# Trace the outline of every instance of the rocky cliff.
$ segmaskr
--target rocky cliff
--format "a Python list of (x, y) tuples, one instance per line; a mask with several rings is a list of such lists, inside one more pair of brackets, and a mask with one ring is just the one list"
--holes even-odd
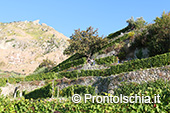
[(39, 25), (39, 20), (35, 20), (37, 21), (28, 21), (20, 22), (22, 21), (17, 22), (5, 23), (0, 23), (0, 70), (17, 72), (23, 74), (28, 74), (33, 72), (39, 65), (43, 60), (44, 59), (48, 59), (53, 61), (57, 64), (66, 59), (68, 57), (63, 55), (64, 50), (68, 45), (69, 44), (67, 40), (70, 39), (61, 33), (60, 33), (51, 27), (43, 23)]

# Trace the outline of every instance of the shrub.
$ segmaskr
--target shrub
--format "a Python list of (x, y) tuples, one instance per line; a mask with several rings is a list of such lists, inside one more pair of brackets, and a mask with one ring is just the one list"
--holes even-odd
[(5, 78), (0, 78), (0, 87), (5, 86), (6, 86), (6, 83), (7, 79)]
[[(71, 85), (73, 86), (69, 86), (65, 88), (64, 87), (61, 91), (60, 89), (60, 94), (59, 92), (60, 96), (64, 96), (62, 97), (66, 96), (69, 97), (74, 95), (75, 94), (85, 95), (86, 94), (90, 94), (94, 95), (95, 93), (95, 87), (93, 87), (89, 85), (90, 86), (76, 85)], [(58, 94), (57, 93), (57, 87), (55, 90), (55, 94)], [(56, 96), (58, 95), (54, 95)]]
[(120, 30), (115, 32), (116, 33), (112, 33), (107, 36), (107, 38), (112, 39), (118, 36), (122, 33), (124, 33), (128, 31), (129, 29), (130, 31), (130, 27), (128, 26)]
[(47, 73), (33, 74), (25, 77), (25, 81), (29, 81), (40, 80), (52, 79), (56, 78), (56, 74), (53, 72), (49, 72)]
[(12, 84), (18, 83), (22, 81), (24, 81), (24, 77), (13, 78), (9, 77), (8, 80), (9, 83)]
[(135, 34), (134, 32), (129, 32), (128, 35), (129, 37), (133, 38)]
[(78, 74), (78, 70), (73, 70), (75, 71), (67, 72), (62, 72), (57, 75), (57, 76), (62, 77), (73, 78), (78, 77), (79, 73)]
[(123, 51), (122, 51), (117, 54), (119, 55), (117, 55), (120, 60), (122, 60), (126, 58), (126, 53)]
[(155, 17), (157, 18), (155, 19), (153, 24), (151, 24), (147, 25), (144, 29), (141, 29), (141, 33), (140, 33), (136, 36), (135, 37), (135, 41), (132, 47), (132, 48), (134, 47), (141, 48), (146, 47), (149, 51), (149, 56), (154, 56), (159, 54), (163, 54), (164, 53), (169, 52), (170, 46), (170, 41), (169, 36), (170, 32), (169, 28), (170, 29), (169, 25), (170, 27), (170, 13), (165, 13), (165, 11), (159, 19), (159, 17)]
[[(163, 80), (155, 80), (157, 81), (152, 81), (141, 83), (142, 84), (136, 83), (123, 83), (119, 85), (119, 88), (115, 89), (114, 90), (114, 95), (121, 95), (119, 94), (130, 95), (131, 93), (135, 94), (138, 94), (140, 92), (143, 94), (145, 94), (146, 91), (150, 91), (150, 88), (155, 89), (160, 89), (162, 90), (166, 87), (170, 87), (170, 81), (168, 82), (167, 82)], [(152, 93), (155, 94), (156, 94), (156, 92)], [(152, 92), (147, 92), (150, 93)], [(152, 91), (154, 91), (153, 89)]]
[(86, 57), (81, 58), (76, 60), (70, 61), (63, 63), (60, 64), (52, 69), (51, 71), (56, 72), (64, 70), (74, 66), (77, 66), (85, 63), (86, 61)]
[(37, 89), (26, 94), (25, 95), (26, 100), (27, 99), (31, 99), (31, 98), (35, 99), (42, 98), (48, 98), (49, 96), (49, 99), (52, 95), (52, 83), (51, 83), (47, 85)]
[(154, 67), (159, 67), (165, 65), (169, 65), (170, 63), (170, 53), (165, 53), (167, 54), (158, 55), (156, 56), (143, 59), (140, 60), (138, 59), (123, 63), (124, 64), (114, 65), (116, 66), (111, 66), (111, 73), (114, 74), (118, 74), (123, 72), (127, 72), (142, 68), (142, 69)]
[(99, 64), (109, 64), (117, 62), (118, 60), (116, 56), (110, 56), (102, 58), (99, 59), (95, 59), (96, 63)]
[(126, 34), (121, 37), (117, 39), (106, 45), (100, 50), (98, 51), (100, 55), (101, 54), (102, 54), (104, 49), (105, 49), (114, 45), (117, 43), (121, 43), (119, 42), (125, 40), (129, 38), (128, 34)]

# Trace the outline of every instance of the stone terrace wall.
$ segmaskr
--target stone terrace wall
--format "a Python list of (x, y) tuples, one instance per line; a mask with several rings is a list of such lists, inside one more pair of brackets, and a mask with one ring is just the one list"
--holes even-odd
[(65, 78), (58, 80), (58, 85), (60, 89), (61, 89), (68, 86), (76, 84), (85, 85), (91, 85), (95, 87), (97, 87), (99, 92), (103, 92), (114, 93), (113, 90), (114, 88), (118, 88), (118, 85), (122, 82), (133, 82), (140, 83), (150, 81), (154, 81), (159, 79), (170, 80), (170, 65), (168, 66), (156, 68), (154, 68), (143, 70), (139, 70), (131, 72), (123, 73), (116, 75), (112, 75), (108, 77), (91, 77), (93, 76), (87, 77), (81, 77), (76, 80), (72, 80)]

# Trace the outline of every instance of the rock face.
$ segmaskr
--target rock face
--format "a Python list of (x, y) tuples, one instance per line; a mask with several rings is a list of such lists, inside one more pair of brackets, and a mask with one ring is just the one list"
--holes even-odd
[(53, 61), (57, 64), (66, 59), (68, 57), (63, 55), (64, 48), (65, 49), (68, 45), (69, 44), (67, 40), (69, 39), (69, 38), (58, 32), (54, 29), (52, 27), (48, 26), (45, 24), (39, 24), (39, 20), (37, 20), (32, 22), (26, 21), (22, 22), (2, 23), (0, 23), (0, 70), (17, 72), (23, 74), (28, 74), (33, 72), (43, 60), (44, 59), (48, 59)]

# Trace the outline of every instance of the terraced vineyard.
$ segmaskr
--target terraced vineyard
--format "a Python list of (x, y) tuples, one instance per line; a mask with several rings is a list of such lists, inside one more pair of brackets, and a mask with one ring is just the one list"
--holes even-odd
[[(70, 113), (76, 112), (79, 113), (85, 112), (93, 113), (128, 112), (133, 113), (137, 112), (158, 113), (170, 113), (170, 51), (163, 45), (167, 45), (166, 40), (169, 44), (167, 37), (159, 38), (154, 38), (158, 36), (169, 36), (168, 31), (163, 33), (167, 35), (163, 35), (158, 31), (170, 24), (160, 23), (169, 18), (170, 21), (170, 13), (162, 14), (162, 18), (158, 18), (153, 25), (145, 25), (145, 21), (140, 18), (135, 21), (132, 25), (130, 24), (121, 30), (120, 30), (107, 36), (109, 43), (96, 50), (91, 57), (92, 61), (88, 61), (87, 55), (77, 53), (71, 56), (67, 59), (59, 64), (49, 69), (41, 71), (44, 67), (39, 66), (35, 71), (35, 72), (27, 76), (4, 76), (0, 78), (0, 93), (5, 92), (3, 87), (10, 89), (10, 86), (13, 85), (15, 93), (0, 97), (0, 112), (4, 113), (13, 112), (32, 112), (34, 113), (39, 112)], [(144, 101), (140, 99), (135, 100), (133, 97), (132, 101), (121, 101), (113, 102), (106, 100), (102, 104), (101, 100), (107, 96), (114, 98), (118, 97), (122, 94), (128, 98), (132, 96), (137, 96), (142, 98), (150, 96), (150, 100)], [(86, 103), (85, 98), (85, 94), (89, 94), (102, 98), (97, 101), (97, 97), (95, 103), (93, 99), (89, 99)], [(81, 98), (81, 101), (77, 103), (73, 102), (72, 97), (75, 94), (79, 94)], [(32, 89), (27, 91), (25, 84), (29, 84)], [(88, 68), (94, 66), (98, 67), (103, 66), (103, 69), (97, 68), (96, 69)], [(159, 95), (159, 99), (155, 102), (156, 95)], [(110, 52), (115, 52), (115, 54), (108, 54)], [(146, 47), (149, 52), (144, 51)], [(148, 54), (147, 58), (143, 53)], [(128, 60), (129, 56), (132, 60)], [(156, 46), (153, 44), (159, 44)], [(140, 102), (135, 103), (136, 101)]]
[[(160, 94), (161, 101), (162, 102), (158, 104), (152, 103), (148, 104), (140, 103), (142, 104), (124, 103), (116, 103), (118, 104), (112, 103), (92, 103), (92, 101), (87, 101), (86, 103), (82, 102), (77, 104), (75, 104), (68, 99), (62, 101), (58, 99), (40, 99), (36, 100), (30, 99), (32, 100), (24, 99), (25, 98), (11, 100), (7, 98), (0, 98), (0, 103), (1, 107), (0, 108), (0, 112), (4, 113), (13, 112), (64, 112), (62, 113), (67, 112), (69, 113), (74, 112), (83, 112), (96, 113), (101, 112), (99, 113), (119, 112), (147, 112), (151, 113), (156, 112), (161, 112), (168, 113), (170, 110), (170, 102), (169, 104), (170, 98), (170, 89), (169, 82), (161, 81), (157, 81), (155, 82), (145, 83), (141, 85), (137, 84), (133, 84), (133, 83), (128, 85), (124, 84), (125, 85), (121, 86), (122, 91), (119, 89), (115, 90), (117, 96), (121, 93), (128, 94), (137, 93), (138, 91), (138, 95), (143, 94), (147, 95)], [(129, 89), (127, 90), (122, 90), (124, 89)]]

